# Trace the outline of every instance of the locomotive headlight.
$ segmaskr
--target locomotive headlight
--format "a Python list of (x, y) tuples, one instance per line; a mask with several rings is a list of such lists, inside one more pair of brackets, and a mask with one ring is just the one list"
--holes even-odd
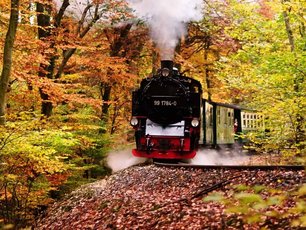
[(192, 128), (193, 127), (198, 127), (200, 122), (199, 123), (199, 119), (195, 118), (191, 121)]
[(164, 77), (168, 77), (170, 74), (170, 70), (168, 68), (165, 68), (161, 69), (161, 75)]
[(138, 125), (138, 119), (136, 117), (132, 117), (130, 121), (130, 123), (133, 127), (134, 126)]

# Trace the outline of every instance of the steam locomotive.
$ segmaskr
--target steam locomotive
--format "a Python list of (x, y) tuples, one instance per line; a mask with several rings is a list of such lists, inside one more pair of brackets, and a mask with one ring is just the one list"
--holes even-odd
[(132, 116), (130, 122), (135, 131), (136, 148), (132, 150), (133, 156), (158, 159), (189, 159), (194, 157), (199, 146), (207, 146), (215, 148), (222, 145), (231, 145), (235, 143), (234, 134), (247, 130), (256, 129), (262, 125), (260, 123), (261, 117), (253, 111), (248, 111), (234, 105), (225, 104), (208, 101), (202, 98), (202, 87), (199, 81), (180, 74), (177, 69), (173, 68), (173, 61), (165, 60), (161, 62), (161, 67), (156, 75), (142, 80), (139, 88), (132, 93)]

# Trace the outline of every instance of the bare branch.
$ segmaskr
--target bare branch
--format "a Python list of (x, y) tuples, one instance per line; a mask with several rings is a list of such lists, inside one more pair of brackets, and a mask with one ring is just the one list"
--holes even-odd
[(95, 8), (95, 13), (93, 18), (90, 22), (79, 35), (80, 38), (83, 38), (92, 27), (97, 21), (101, 18), (102, 14), (98, 14), (99, 4), (97, 4)]
[(55, 26), (58, 27), (59, 27), (63, 16), (67, 7), (70, 5), (69, 0), (64, 0), (62, 5), (58, 13), (55, 17)]
[(80, 34), (81, 30), (81, 28), (82, 28), (85, 21), (86, 16), (91, 7), (93, 7), (93, 4), (88, 4), (84, 10), (83, 12), (80, 20), (79, 23), (77, 30), (77, 34)]

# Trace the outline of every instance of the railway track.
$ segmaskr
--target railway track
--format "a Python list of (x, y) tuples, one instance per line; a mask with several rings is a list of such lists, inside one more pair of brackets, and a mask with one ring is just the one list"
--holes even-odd
[(273, 170), (277, 169), (294, 170), (305, 170), (305, 166), (299, 165), (202, 165), (183, 163), (171, 163), (154, 161), (153, 162), (156, 166), (165, 167), (183, 167), (209, 169), (227, 169), (256, 170)]
[[(257, 175), (259, 171), (279, 170), (292, 171), (298, 171), (305, 170), (305, 166), (299, 165), (199, 165), (184, 163), (173, 163), (159, 162), (155, 160), (153, 164), (159, 167), (176, 167), (193, 168), (197, 168), (205, 170), (206, 169), (210, 170), (210, 169), (231, 170), (247, 170), (251, 173), (248, 177), (252, 178)], [(243, 177), (242, 173), (231, 177), (218, 180), (214, 183), (198, 187), (194, 192), (187, 197), (184, 197), (168, 203), (161, 205), (162, 208), (170, 203), (189, 201), (195, 198), (202, 197), (213, 191), (224, 188), (227, 185), (234, 181), (236, 179)]]

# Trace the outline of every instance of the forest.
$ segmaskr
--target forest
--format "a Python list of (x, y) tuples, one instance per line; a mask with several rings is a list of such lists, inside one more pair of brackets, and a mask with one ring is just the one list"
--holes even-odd
[[(150, 26), (150, 21), (135, 12), (138, 0), (1, 0), (0, 6), (0, 228), (12, 223), (22, 227), (31, 225), (39, 213), (54, 202), (81, 185), (95, 181), (111, 173), (105, 162), (108, 151), (133, 145), (133, 131), (129, 124), (132, 92), (142, 79), (154, 73), (159, 68), (163, 49)], [(223, 103), (230, 103), (258, 110), (264, 115), (266, 128), (269, 132), (265, 139), (258, 139), (256, 134), (249, 135), (258, 145), (258, 152), (277, 152), (285, 162), (305, 164), (306, 156), (305, 146), (306, 74), (306, 38), (305, 3), (301, 0), (232, 0), (226, 1), (196, 0), (200, 5), (200, 15), (182, 15), (189, 12), (182, 12), (164, 5), (164, 12), (171, 12), (184, 23), (183, 30), (173, 36), (177, 41), (172, 47), (175, 52), (173, 58), (181, 72), (200, 81), (204, 89), (203, 98)], [(163, 34), (162, 25), (168, 23), (167, 30), (179, 30), (165, 20), (157, 25), (159, 33)]]

